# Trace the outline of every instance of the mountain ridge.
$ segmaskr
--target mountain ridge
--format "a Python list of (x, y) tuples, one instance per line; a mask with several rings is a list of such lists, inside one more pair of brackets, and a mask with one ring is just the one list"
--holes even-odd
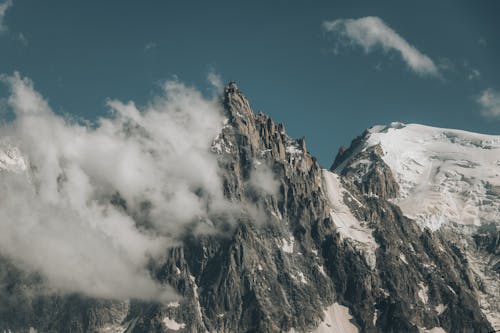
[[(385, 162), (400, 187), (391, 193), (391, 200), (401, 208), (405, 215), (413, 218), (422, 229), (439, 230), (447, 237), (462, 245), (475, 274), (481, 276), (483, 287), (482, 301), (491, 322), (498, 326), (500, 322), (500, 315), (494, 309), (499, 308), (498, 297), (500, 290), (498, 275), (500, 265), (498, 241), (500, 233), (500, 219), (499, 210), (500, 198), (498, 194), (500, 169), (500, 136), (486, 135), (471, 132), (413, 124), (392, 123), (388, 126), (374, 126), (355, 139), (349, 148), (339, 153), (332, 167), (338, 172), (355, 179), (354, 181), (364, 183), (363, 178), (369, 177), (370, 172), (374, 169), (371, 164), (377, 160)], [(477, 251), (478, 242), (488, 243), (489, 252)], [(366, 160), (368, 152), (377, 155)]]
[[(225, 112), (224, 126), (209, 148), (214, 153), (221, 168), (224, 196), (242, 207), (235, 226), (226, 228), (225, 216), (211, 217), (213, 225), (226, 231), (222, 234), (186, 234), (179, 245), (170, 248), (162, 258), (151, 262), (149, 269), (155, 280), (176, 290), (181, 299), (166, 304), (136, 300), (114, 301), (95, 299), (79, 294), (38, 295), (23, 292), (33, 286), (43, 287), (43, 277), (27, 276), (4, 257), (0, 265), (9, 273), (2, 295), (13, 296), (0, 299), (0, 329), (16, 332), (180, 332), (323, 332), (342, 327), (353, 332), (488, 332), (494, 328), (480, 309), (478, 294), (480, 283), (468, 267), (466, 251), (438, 229), (433, 231), (408, 218), (394, 200), (402, 191), (392, 170), (384, 160), (383, 147), (375, 144), (364, 150), (354, 148), (337, 159), (353, 158), (336, 175), (322, 168), (307, 151), (304, 139), (294, 140), (286, 135), (285, 128), (264, 114), (254, 114), (248, 101), (234, 82), (225, 87), (222, 100)], [(369, 159), (370, 165), (351, 163), (356, 160)], [(485, 249), (492, 247), (490, 238), (484, 238)], [(12, 316), (12, 304), (18, 304), (14, 311), (18, 316)]]

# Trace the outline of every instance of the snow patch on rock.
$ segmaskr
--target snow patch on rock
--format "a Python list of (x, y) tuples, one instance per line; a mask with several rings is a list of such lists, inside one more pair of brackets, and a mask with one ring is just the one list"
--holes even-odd
[(406, 257), (403, 253), (400, 253), (399, 257), (401, 261), (405, 263), (406, 264), (408, 264)]
[(352, 316), (349, 313), (349, 308), (348, 308), (337, 303), (334, 303), (333, 305), (327, 308), (324, 312), (325, 317), (318, 327), (318, 328), (311, 332), (314, 333), (329, 333), (333, 332), (354, 333), (359, 333), (357, 326), (353, 324), (352, 320), (353, 320)]
[(420, 288), (418, 292), (418, 296), (422, 302), (422, 303), (427, 304), (429, 300), (428, 293), (428, 287), (422, 282), (419, 283), (419, 288)]
[(406, 125), (399, 123), (387, 127), (377, 126), (369, 130), (363, 149), (379, 144), (383, 151), (382, 158), (392, 171), (400, 187), (400, 195), (396, 202), (407, 216), (414, 218), (421, 226), (436, 230), (449, 223), (477, 226), (486, 223), (500, 223), (500, 136), (484, 135), (464, 131), (438, 128), (414, 124)]
[(419, 332), (422, 333), (447, 333), (444, 329), (440, 327), (435, 327), (430, 329), (420, 328), (419, 326)]
[(441, 303), (439, 304), (435, 307), (435, 311), (436, 311), (438, 315), (440, 315), (447, 309), (447, 305), (445, 305)]
[(357, 220), (352, 214), (348, 206), (344, 204), (343, 197), (346, 192), (341, 183), (338, 175), (335, 174), (326, 170), (323, 170), (323, 177), (326, 190), (331, 207), (330, 215), (339, 232), (342, 236), (351, 240), (361, 249), (367, 254), (366, 259), (371, 268), (374, 269), (376, 265), (376, 259), (375, 252), (378, 246), (372, 234), (372, 230), (366, 226), (363, 222)]
[(172, 308), (176, 308), (180, 306), (179, 302), (177, 301), (173, 302), (171, 302), (167, 304), (167, 307)]
[(323, 265), (318, 265), (318, 269), (321, 274), (326, 277), (327, 277), (327, 275), (324, 269)]
[(294, 245), (295, 241), (294, 237), (292, 237), (289, 239), (283, 238), (282, 237), (280, 249), (281, 248), (283, 252), (291, 254), (292, 252), (293, 254)]
[(168, 329), (174, 330), (176, 331), (185, 328), (186, 325), (183, 323), (179, 323), (174, 320), (167, 317), (165, 317), (162, 321)]
[(189, 277), (190, 279), (193, 284), (193, 293), (196, 309), (197, 315), (198, 313), (199, 318), (203, 318), (201, 307), (199, 300), (198, 289), (198, 285), (196, 284), (196, 280), (194, 276), (193, 275), (189, 275)]

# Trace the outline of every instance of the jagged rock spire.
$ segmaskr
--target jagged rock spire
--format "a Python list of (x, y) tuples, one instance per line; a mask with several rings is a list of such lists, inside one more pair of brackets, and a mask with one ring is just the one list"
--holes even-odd
[(239, 90), (237, 85), (235, 81), (230, 81), (226, 86), (224, 90), (225, 94), (226, 95), (230, 93), (235, 93)]

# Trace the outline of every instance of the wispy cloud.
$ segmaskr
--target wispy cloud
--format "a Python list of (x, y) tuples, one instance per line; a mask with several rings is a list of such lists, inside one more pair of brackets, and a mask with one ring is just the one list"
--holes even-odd
[(481, 77), (481, 73), (476, 69), (471, 69), (470, 74), (469, 72), (468, 78), (469, 80), (478, 79)]
[(365, 52), (370, 53), (377, 47), (381, 47), (384, 52), (394, 51), (399, 52), (402, 58), (411, 70), (420, 75), (439, 76), (439, 71), (433, 60), (413, 46), (386, 24), (383, 20), (378, 17), (365, 17), (358, 19), (339, 19), (332, 21), (327, 21), (323, 22), (323, 29), (364, 48)]
[(453, 61), (449, 58), (445, 57), (439, 57), (437, 63), (437, 65), (441, 73), (451, 74), (458, 75), (461, 79), (465, 78), (469, 80), (477, 80), (481, 79), (481, 72), (477, 69), (472, 66), (467, 60), (457, 61)]
[(489, 117), (500, 117), (500, 91), (496, 91), (490, 88), (488, 88), (481, 93), (481, 95), (477, 98), (477, 102), (481, 105), (482, 109), (482, 115)]
[[(12, 75), (0, 75), (0, 81), (11, 90), (6, 102), (0, 109), (12, 110), (16, 118), (9, 123), (0, 125), (0, 218), (2, 225), (0, 235), (0, 253), (12, 259), (21, 266), (41, 273), (49, 287), (59, 291), (78, 292), (93, 296), (118, 299), (137, 298), (166, 300), (175, 297), (170, 289), (153, 282), (146, 267), (150, 259), (160, 257), (165, 253), (165, 248), (175, 245), (186, 230), (217, 232), (214, 216), (231, 223), (241, 214), (242, 208), (227, 200), (224, 195), (217, 156), (210, 151), (213, 140), (223, 127), (223, 111), (218, 96), (206, 97), (198, 90), (176, 81), (167, 81), (162, 87), (162, 91), (141, 109), (133, 102), (107, 101), (113, 115), (99, 120), (96, 126), (84, 126), (55, 114), (44, 97), (36, 91), (31, 80), (16, 73)], [(235, 217), (228, 216), (234, 211)]]
[(148, 42), (144, 47), (144, 51), (146, 52), (156, 49), (157, 45), (157, 43), (153, 42)]
[(213, 87), (216, 89), (217, 93), (221, 93), (223, 91), (224, 85), (222, 82), (222, 79), (220, 75), (218, 74), (213, 70), (211, 70), (208, 74), (207, 79), (211, 85)]
[(20, 33), (19, 32), (15, 38), (15, 40), (16, 40), (22, 44), (24, 46), (28, 46), (29, 44), (29, 42), (25, 35), (21, 32)]
[(13, 4), (12, 0), (7, 0), (1, 3), (0, 4), (0, 33), (1, 33), (7, 30), (7, 28), (4, 23), (4, 21), (5, 15), (7, 11)]

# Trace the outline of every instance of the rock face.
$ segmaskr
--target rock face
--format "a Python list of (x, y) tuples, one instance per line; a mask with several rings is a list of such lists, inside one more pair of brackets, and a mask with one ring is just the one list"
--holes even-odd
[[(375, 169), (380, 181), (374, 181), (382, 188), (383, 195), (392, 197), (391, 202), (400, 207), (404, 215), (412, 218), (419, 225), (420, 229), (451, 244), (453, 251), (462, 256), (463, 266), (469, 276), (471, 291), (478, 300), (481, 310), (496, 329), (500, 327), (500, 278), (498, 271), (500, 260), (500, 248), (498, 242), (500, 235), (500, 196), (497, 190), (500, 185), (500, 137), (412, 124), (393, 123), (389, 126), (376, 126), (366, 131), (338, 156), (332, 167), (358, 187), (369, 187)], [(384, 190), (388, 173), (392, 175), (400, 189), (396, 193)]]
[[(91, 299), (81, 295), (56, 295), (42, 293), (42, 277), (22, 272), (5, 257), (0, 262), (0, 331), (27, 332), (351, 332), (489, 332), (494, 329), (489, 320), (497, 315), (498, 294), (492, 294), (491, 285), (499, 281), (499, 232), (480, 227), (465, 240), (474, 251), (467, 250), (460, 238), (444, 231), (426, 228), (406, 215), (397, 203), (403, 189), (397, 176), (384, 159), (384, 145), (367, 143), (368, 131), (354, 141), (351, 147), (340, 152), (331, 171), (321, 169), (316, 159), (308, 153), (303, 139), (293, 140), (286, 133), (284, 127), (263, 114), (254, 114), (246, 98), (233, 82), (225, 88), (223, 99), (227, 122), (211, 146), (223, 172), (224, 195), (242, 208), (235, 223), (228, 223), (223, 215), (212, 220), (223, 232), (218, 234), (197, 236), (188, 232), (179, 246), (170, 249), (163, 259), (151, 262), (150, 271), (157, 281), (173, 287), (181, 297), (178, 301), (166, 304), (133, 300), (117, 301)], [(472, 266), (471, 257), (492, 262), (487, 275), (480, 266)], [(485, 299), (490, 304), (489, 311), (485, 311)]]

